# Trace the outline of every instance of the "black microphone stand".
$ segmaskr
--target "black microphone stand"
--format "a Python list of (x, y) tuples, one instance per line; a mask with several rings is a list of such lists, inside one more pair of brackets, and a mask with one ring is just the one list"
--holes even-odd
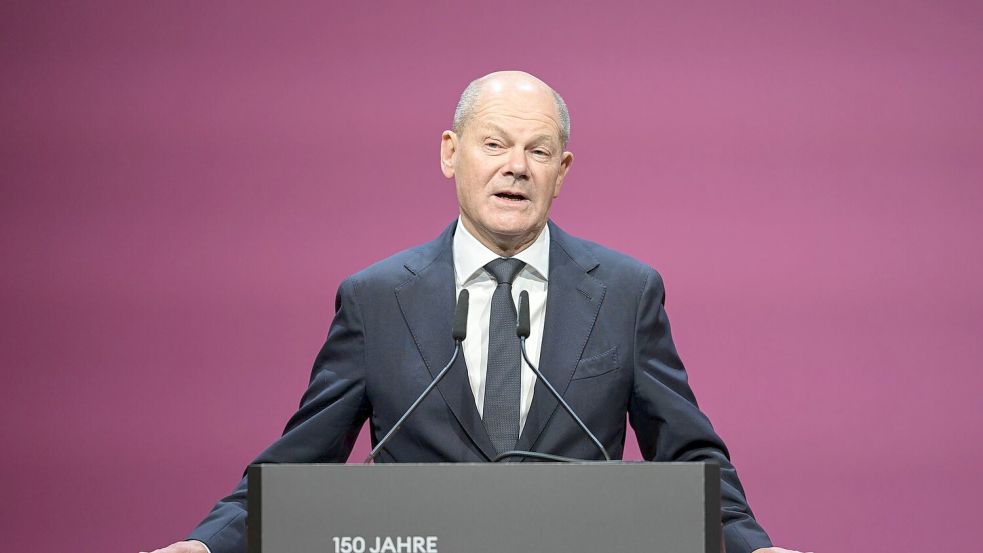
[(466, 337), (469, 296), (468, 289), (462, 289), (458, 299), (452, 331), (455, 347), (453, 354), (450, 360), (383, 438), (377, 444), (363, 462), (367, 464), (375, 460), (383, 448), (400, 429), (409, 417), (444, 377), (453, 365), (462, 348), (462, 343)]
[(450, 369), (454, 363), (461, 349), (461, 341), (457, 341), (454, 353), (448, 363), (438, 374), (419, 397), (414, 402), (409, 408), (364, 460), (366, 464), (373, 461), (379, 454), (384, 445), (386, 445), (392, 436), (401, 429), (403, 424), (429, 394), (432, 390)]
[[(610, 462), (611, 458), (601, 443), (534, 364), (530, 360), (527, 354), (525, 343), (531, 332), (531, 326), (529, 318), (529, 298), (527, 290), (520, 293), (517, 326), (516, 332), (519, 338), (522, 357), (554, 398), (562, 405), (565, 410), (601, 452), (606, 462)], [(504, 459), (512, 457), (525, 457), (558, 462), (586, 462), (588, 461), (536, 452), (512, 450), (498, 454), (492, 462), (499, 462)]]

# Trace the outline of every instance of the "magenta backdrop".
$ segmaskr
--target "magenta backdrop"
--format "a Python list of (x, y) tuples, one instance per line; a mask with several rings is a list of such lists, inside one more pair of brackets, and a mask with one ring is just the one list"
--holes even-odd
[(301, 395), (332, 315), (335, 288), (344, 277), (389, 253), (432, 238), (456, 215), (453, 186), (438, 173), (438, 142), (460, 90), (474, 77), (501, 68), (525, 68), (555, 85), (571, 105), (576, 162), (553, 217), (565, 229), (636, 256), (660, 269), (666, 279), (674, 335), (702, 405), (728, 443), (759, 518), (779, 544), (825, 551), (960, 549), (977, 540), (983, 452), (981, 393), (983, 283), (983, 9), (979, 2), (754, 2), (702, 3), (510, 3), (270, 3), (129, 2), (52, 5), (5, 1), (0, 6), (0, 260), (0, 410), (0, 538), (6, 551), (137, 551), (180, 539), (236, 481), (244, 465), (278, 434)]

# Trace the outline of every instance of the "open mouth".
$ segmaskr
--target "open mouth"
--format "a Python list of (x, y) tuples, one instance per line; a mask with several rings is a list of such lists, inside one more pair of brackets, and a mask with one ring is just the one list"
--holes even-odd
[(494, 194), (497, 197), (506, 200), (519, 202), (527, 200), (526, 196), (518, 193), (508, 192), (502, 192)]

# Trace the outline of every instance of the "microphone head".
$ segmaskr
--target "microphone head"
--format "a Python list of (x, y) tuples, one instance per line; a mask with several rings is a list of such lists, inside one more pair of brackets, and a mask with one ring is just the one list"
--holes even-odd
[(524, 290), (520, 292), (519, 301), (517, 324), (516, 332), (518, 337), (523, 338), (528, 338), (531, 330), (529, 300), (529, 295), (527, 291)]
[(465, 340), (467, 332), (468, 307), (469, 303), (469, 293), (467, 289), (462, 289), (459, 295), (454, 318), (452, 333), (454, 340), (460, 342)]

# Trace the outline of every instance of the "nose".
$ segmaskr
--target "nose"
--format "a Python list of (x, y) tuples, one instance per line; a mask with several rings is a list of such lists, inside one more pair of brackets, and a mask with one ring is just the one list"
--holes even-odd
[(525, 151), (521, 148), (513, 148), (509, 154), (503, 169), (503, 175), (518, 180), (524, 180), (528, 179), (528, 168)]

